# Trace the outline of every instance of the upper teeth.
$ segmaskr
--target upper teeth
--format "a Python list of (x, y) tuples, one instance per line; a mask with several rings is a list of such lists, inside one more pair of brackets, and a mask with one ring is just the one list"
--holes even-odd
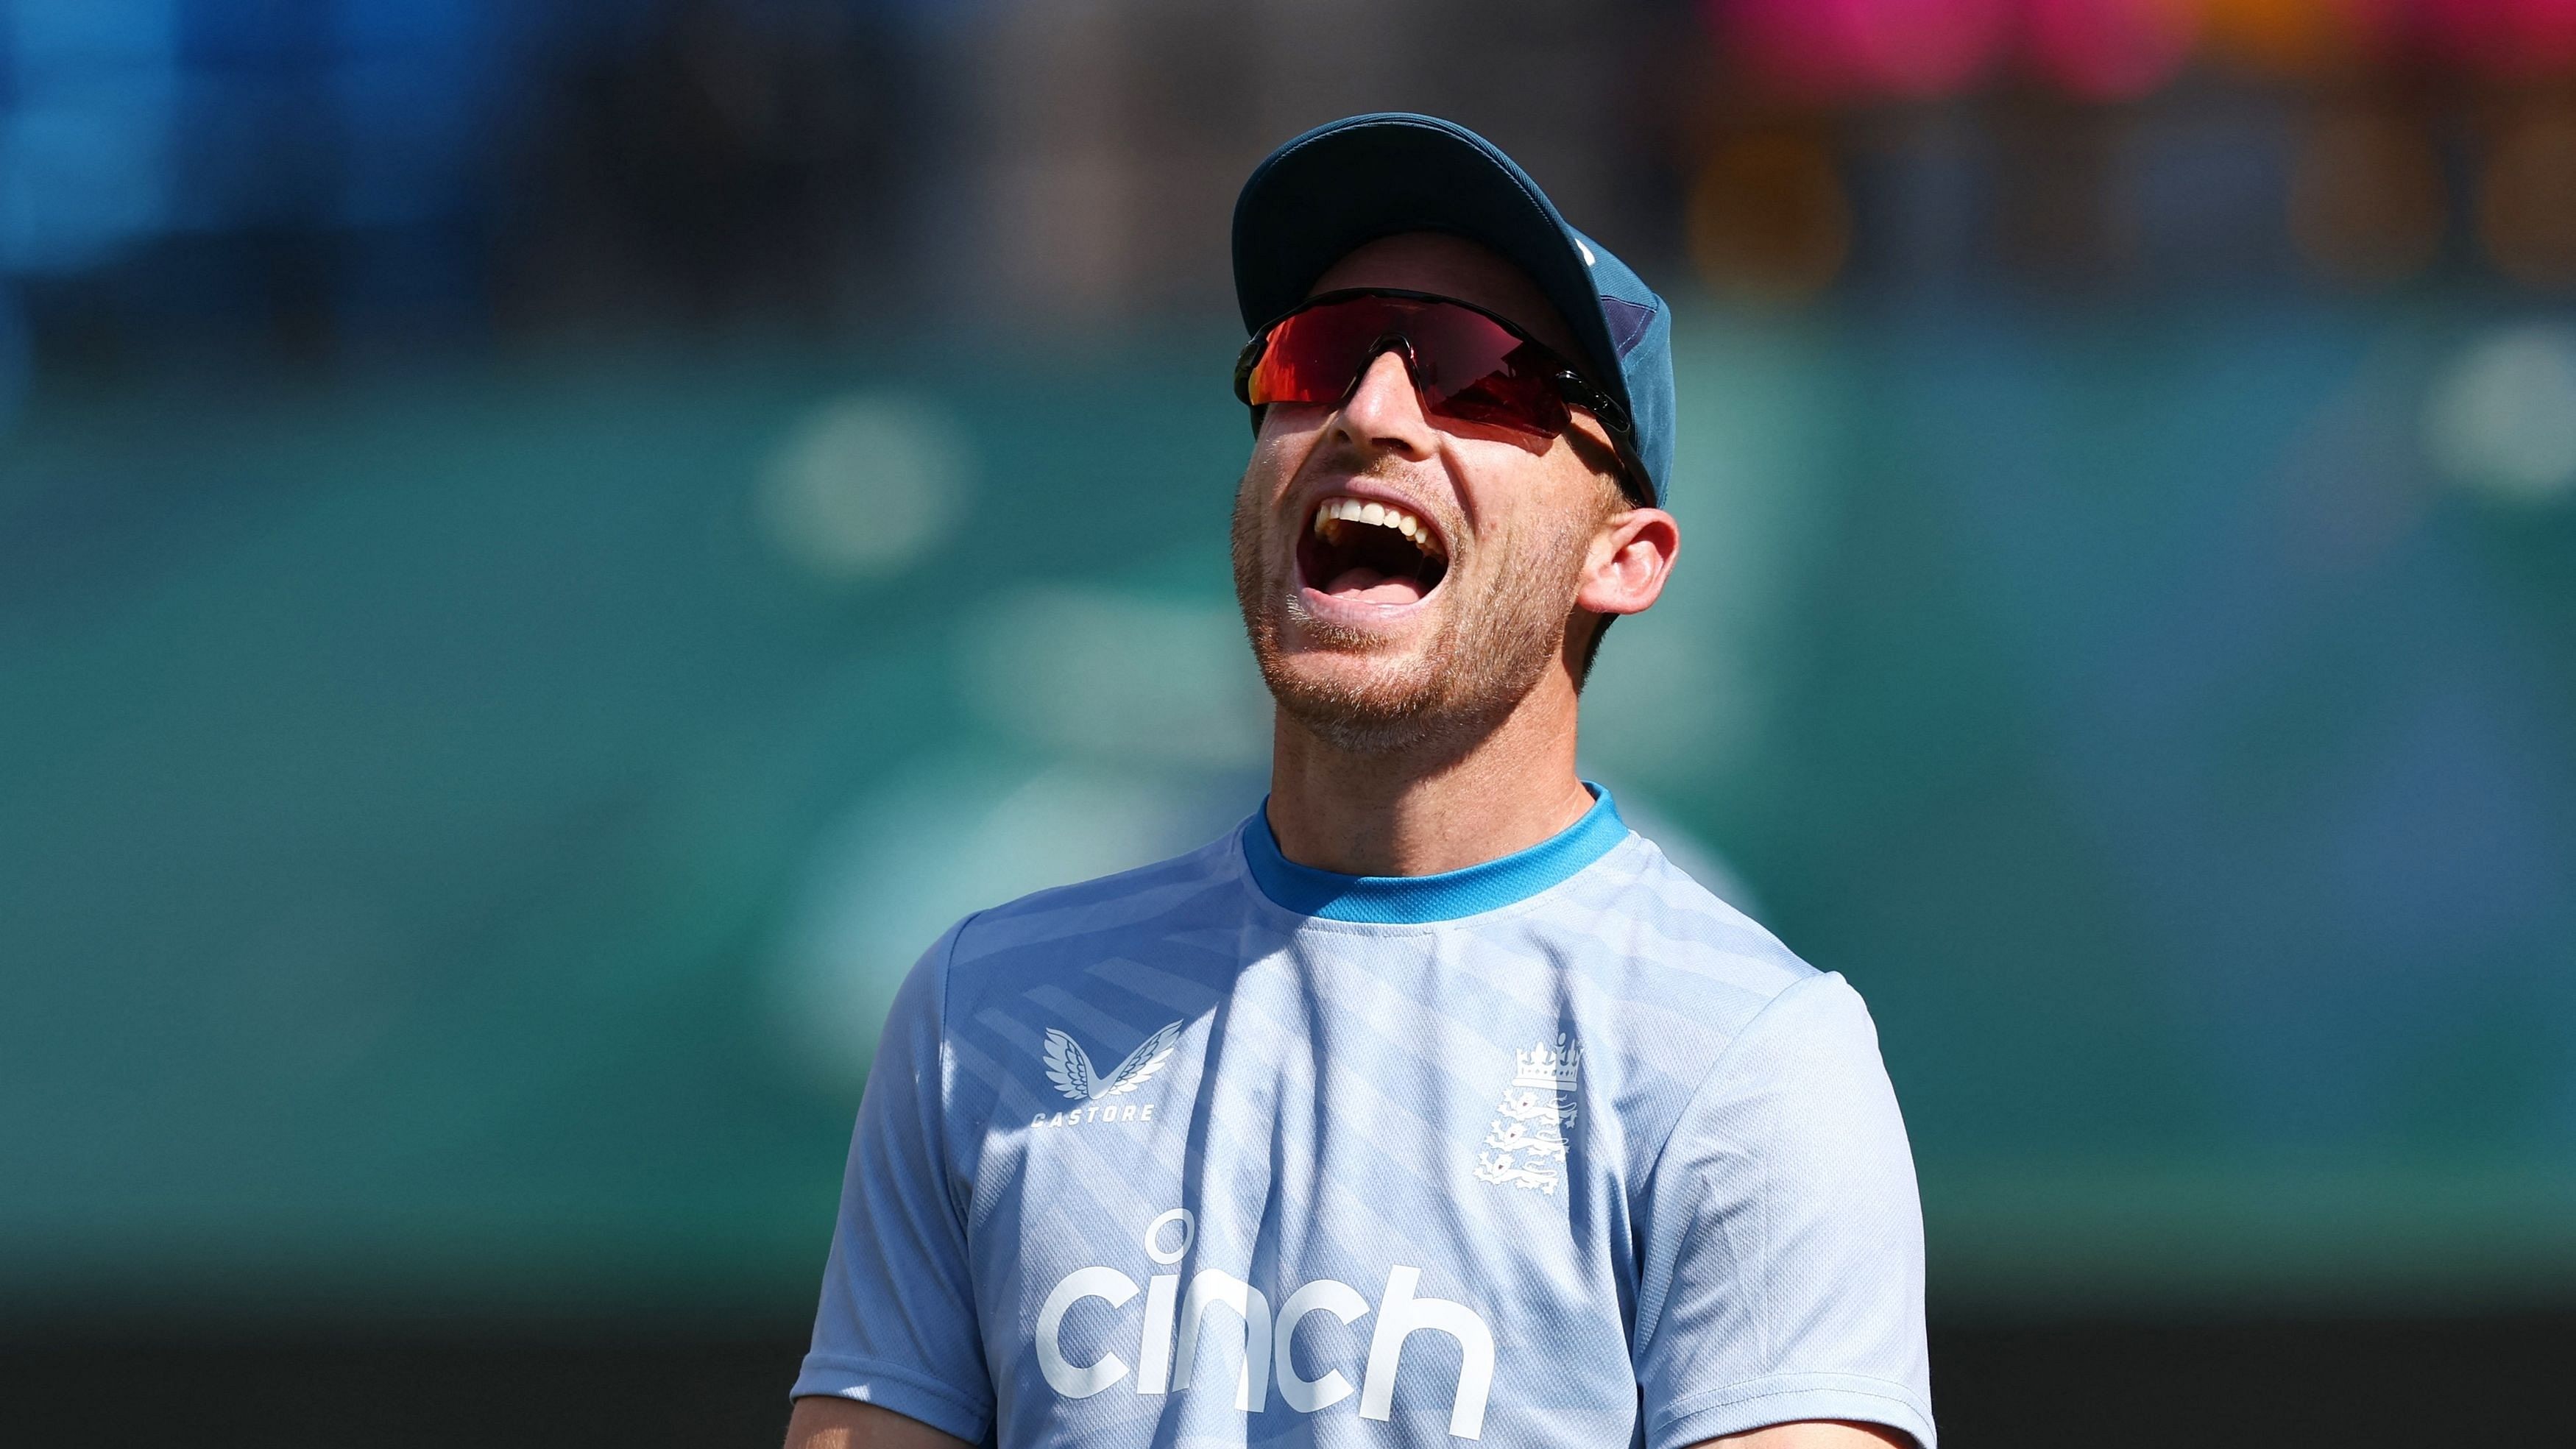
[(1328, 498), (1318, 509), (1313, 524), (1318, 535), (1327, 533), (1327, 523), (1338, 521), (1347, 521), (1394, 529), (1427, 551), (1437, 551), (1431, 530), (1416, 517), (1402, 510), (1376, 502), (1368, 502), (1346, 497)]

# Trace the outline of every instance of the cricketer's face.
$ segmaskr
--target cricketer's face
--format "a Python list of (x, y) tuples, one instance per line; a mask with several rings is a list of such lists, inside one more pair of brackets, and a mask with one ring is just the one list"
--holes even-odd
[[(1426, 414), (1400, 354), (1381, 353), (1343, 405), (1269, 405), (1236, 499), (1231, 536), (1236, 591), (1257, 660), (1279, 707), (1324, 739), (1346, 749), (1402, 749), (1470, 739), (1507, 715), (1564, 653), (1580, 571), (1596, 533), (1624, 505), (1615, 482), (1615, 452), (1599, 421), (1578, 409), (1568, 434), (1552, 440)], [(1315, 283), (1312, 293), (1359, 287), (1399, 288), (1457, 298), (1504, 316), (1567, 358), (1581, 355), (1567, 326), (1526, 275), (1484, 247), (1447, 234), (1411, 233), (1375, 241), (1351, 253)]]

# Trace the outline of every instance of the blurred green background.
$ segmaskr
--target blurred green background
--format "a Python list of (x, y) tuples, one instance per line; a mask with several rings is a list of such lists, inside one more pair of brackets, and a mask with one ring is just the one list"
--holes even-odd
[[(2063, 1443), (2065, 1411), (2222, 1442), (2278, 1403), (2345, 1405), (2333, 1442), (2545, 1422), (2532, 1355), (2576, 1346), (2576, 0), (1624, 0), (1608, 5), (758, 0), (0, 0), (0, 1359), (0, 1405), (130, 1396), (138, 1357), (188, 1415), (226, 1394), (270, 1443), (397, 1380), (425, 1442), (538, 1442), (487, 1387), (535, 1324), (588, 1346), (645, 1323), (669, 1358), (543, 1359), (526, 1395), (612, 1397), (684, 1443), (772, 1439), (826, 1241), (851, 1114), (893, 982), (951, 919), (1006, 897), (1187, 850), (1240, 820), (1264, 788), (1268, 712), (1229, 597), (1223, 526), (1245, 452), (1224, 235), (1234, 187), (1272, 144), (1329, 116), (1396, 104), (1451, 114), (1494, 137), (1675, 301), (1684, 562), (1663, 604), (1610, 639), (1586, 701), (1585, 766), (1671, 854), (1869, 998), (1915, 1142), (1928, 1217), (1937, 1391), (1965, 1443)], [(296, 1334), (382, 1353), (382, 1362), (297, 1357)], [(734, 1378), (611, 1368), (722, 1359)]]
[[(1023, 891), (1157, 858), (1213, 836), (1259, 799), (1267, 714), (1231, 605), (1221, 539), (1246, 433), (1222, 381), (1232, 337), (1214, 329), (1064, 354), (953, 349), (560, 356), (307, 388), (170, 387), (42, 409), (11, 441), (0, 945), (13, 969), (0, 1263), (13, 1298), (191, 1293), (519, 1303), (661, 1294), (766, 1309), (808, 1294), (854, 1098), (892, 982), (954, 916)], [(2576, 505), (2435, 460), (2448, 409), (2491, 409), (2576, 473), (2576, 367), (2545, 397), (2459, 398), (2559, 333), (2463, 308), (2284, 306), (2155, 315), (1759, 319), (1696, 304), (1680, 329), (1684, 438), (1673, 491), (1690, 552), (1668, 602), (1615, 638), (1588, 697), (1586, 763), (1652, 831), (1873, 1002), (1919, 1150), (1944, 1300), (2565, 1294), (2576, 1276)]]

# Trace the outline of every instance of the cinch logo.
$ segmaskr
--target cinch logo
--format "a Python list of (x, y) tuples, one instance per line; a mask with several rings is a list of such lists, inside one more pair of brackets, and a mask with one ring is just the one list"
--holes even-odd
[[(1108, 1351), (1087, 1365), (1067, 1361), (1059, 1340), (1064, 1319), (1082, 1301), (1097, 1298), (1114, 1310), (1124, 1307), (1141, 1290), (1129, 1275), (1104, 1265), (1077, 1269), (1052, 1288), (1040, 1307), (1035, 1329), (1036, 1354), (1047, 1382), (1065, 1398), (1083, 1398), (1105, 1391), (1134, 1373), (1137, 1394), (1179, 1393), (1190, 1388), (1208, 1312), (1222, 1308), (1240, 1325), (1242, 1353), (1234, 1387), (1235, 1408), (1262, 1412), (1274, 1374), (1282, 1400), (1299, 1412), (1313, 1414), (1353, 1395), (1353, 1385), (1338, 1369), (1309, 1381), (1296, 1373), (1290, 1347), (1297, 1325), (1309, 1314), (1324, 1311), (1346, 1325), (1373, 1312), (1377, 1315), (1359, 1394), (1360, 1417), (1388, 1421), (1401, 1353), (1408, 1336), (1424, 1329), (1448, 1334), (1461, 1345), (1462, 1359), (1447, 1431), (1454, 1437), (1478, 1440), (1495, 1368), (1494, 1336), (1481, 1316), (1459, 1302), (1415, 1296), (1421, 1269), (1393, 1266), (1375, 1310), (1357, 1289), (1331, 1278), (1307, 1283), (1290, 1293), (1274, 1314), (1266, 1294), (1239, 1277), (1212, 1268), (1199, 1271), (1182, 1294), (1179, 1273), (1152, 1274), (1147, 1283), (1137, 1366)], [(1157, 1264), (1174, 1265), (1185, 1259), (1195, 1238), (1195, 1219), (1187, 1209), (1174, 1209), (1155, 1218), (1143, 1237), (1146, 1254)], [(1178, 1227), (1178, 1246), (1161, 1245), (1169, 1227)]]

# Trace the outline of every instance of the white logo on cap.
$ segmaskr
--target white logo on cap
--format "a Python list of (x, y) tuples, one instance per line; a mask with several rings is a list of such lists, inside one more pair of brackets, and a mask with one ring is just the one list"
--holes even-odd
[(1597, 260), (1587, 245), (1578, 238), (1577, 245), (1587, 266), (1597, 265)]

